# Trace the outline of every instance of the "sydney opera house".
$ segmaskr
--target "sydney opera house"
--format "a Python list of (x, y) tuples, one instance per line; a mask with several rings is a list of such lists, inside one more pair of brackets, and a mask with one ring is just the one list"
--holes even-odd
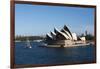
[[(46, 43), (49, 45), (59, 45), (63, 47), (64, 46), (70, 46), (74, 44), (78, 41), (78, 37), (77, 37), (76, 33), (72, 33), (66, 25), (64, 25), (64, 27), (60, 30), (59, 30), (56, 28), (54, 28), (54, 31), (49, 33), (50, 34), (46, 34)], [(79, 39), (81, 39), (81, 40), (85, 41), (85, 37), (83, 37)]]

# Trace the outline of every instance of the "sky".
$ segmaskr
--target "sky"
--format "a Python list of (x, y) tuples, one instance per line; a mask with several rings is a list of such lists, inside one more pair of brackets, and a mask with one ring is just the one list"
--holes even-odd
[(41, 5), (37, 5), (21, 4), (16, 4), (15, 7), (15, 35), (44, 35), (54, 30), (54, 27), (58, 28), (60, 30), (65, 25), (69, 28), (72, 33), (81, 34), (85, 32), (85, 30), (89, 31), (87, 32), (93, 34), (94, 32), (94, 8), (90, 8), (74, 7), (58, 6), (51, 6)]

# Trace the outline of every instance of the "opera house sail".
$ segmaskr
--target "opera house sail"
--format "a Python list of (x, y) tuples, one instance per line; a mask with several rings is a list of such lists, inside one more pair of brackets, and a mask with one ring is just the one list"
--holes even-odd
[[(54, 31), (47, 34), (46, 35), (46, 43), (49, 45), (60, 45), (61, 47), (66, 46), (70, 46), (74, 44), (76, 43), (74, 42), (78, 43), (80, 43), (75, 41), (77, 41), (77, 37), (76, 33), (72, 33), (66, 25), (64, 25), (64, 27), (60, 30), (59, 30), (56, 28), (54, 28)], [(83, 38), (80, 38), (80, 40), (83, 40)], [(85, 36), (84, 39), (85, 41)]]

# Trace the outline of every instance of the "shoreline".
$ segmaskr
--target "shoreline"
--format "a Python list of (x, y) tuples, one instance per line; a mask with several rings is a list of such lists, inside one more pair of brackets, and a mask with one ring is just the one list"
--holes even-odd
[[(95, 47), (95, 45), (94, 41), (87, 41), (84, 43), (79, 43), (75, 42), (75, 43), (70, 45), (70, 44), (61, 45), (57, 44), (52, 45), (48, 45), (44, 43), (43, 45), (39, 45), (36, 47), (49, 47), (47, 48), (51, 47), (58, 48), (59, 47), (63, 47), (61, 48), (65, 47), (65, 48), (69, 47), (73, 47), (84, 46), (94, 45)], [(25, 41), (17, 41), (18, 42), (27, 42)], [(16, 40), (15, 42), (16, 44)], [(33, 41), (32, 40), (32, 42), (33, 42)]]
[(84, 46), (95, 45), (93, 44), (88, 43), (86, 44), (79, 44), (69, 45), (65, 46), (67, 45), (62, 46), (60, 45), (50, 45), (44, 46), (46, 45), (42, 46), (44, 45), (38, 47), (47, 47), (50, 48), (48, 47), (55, 48), (59, 48), (57, 47), (61, 48), (59, 47), (63, 48), (64, 47), (64, 48), (71, 47), (77, 47)]

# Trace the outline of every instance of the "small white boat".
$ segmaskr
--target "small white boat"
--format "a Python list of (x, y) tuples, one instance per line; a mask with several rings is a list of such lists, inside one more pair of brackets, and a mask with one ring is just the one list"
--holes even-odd
[(31, 44), (28, 38), (27, 37), (26, 46), (25, 48), (32, 48)]

